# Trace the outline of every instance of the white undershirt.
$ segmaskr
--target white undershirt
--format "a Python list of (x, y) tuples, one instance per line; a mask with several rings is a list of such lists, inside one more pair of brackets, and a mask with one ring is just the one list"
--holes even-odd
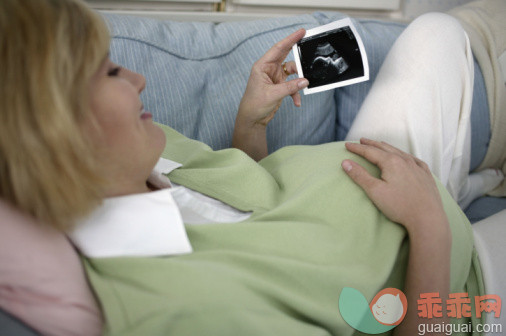
[(182, 186), (172, 184), (166, 175), (182, 165), (178, 163), (161, 157), (147, 181), (161, 190), (151, 192), (108, 198), (88, 217), (78, 222), (74, 229), (68, 236), (81, 253), (88, 257), (96, 258), (130, 256), (161, 256), (183, 254), (192, 252), (192, 248), (186, 233), (184, 223), (198, 225), (213, 223), (230, 223), (243, 221), (250, 217), (251, 213), (242, 212), (222, 202)]

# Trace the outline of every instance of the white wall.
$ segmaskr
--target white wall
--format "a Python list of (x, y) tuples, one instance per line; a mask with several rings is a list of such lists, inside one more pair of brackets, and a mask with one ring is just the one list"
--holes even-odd
[(405, 21), (409, 21), (425, 12), (436, 11), (444, 12), (454, 7), (472, 1), (470, 0), (317, 0), (187, 0), (87, 0), (95, 9), (118, 11), (126, 13), (145, 15), (176, 20), (213, 21), (217, 22), (235, 20), (243, 20), (274, 16), (296, 15), (306, 13), (310, 13), (317, 10), (338, 10), (355, 17), (367, 17)]
[(413, 19), (421, 14), (428, 12), (433, 11), (445, 12), (454, 7), (455, 7), (469, 2), (473, 0), (403, 0), (403, 17), (409, 20)]

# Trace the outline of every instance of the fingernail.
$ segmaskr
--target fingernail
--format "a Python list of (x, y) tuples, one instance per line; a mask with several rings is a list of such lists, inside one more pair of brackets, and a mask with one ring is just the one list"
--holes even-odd
[(342, 165), (343, 169), (347, 172), (351, 171), (352, 167), (351, 163), (349, 161), (345, 160), (342, 163)]
[(308, 86), (309, 85), (309, 81), (307, 79), (303, 79), (305, 80), (301, 80), (298, 84), (299, 89), (300, 88), (304, 88)]

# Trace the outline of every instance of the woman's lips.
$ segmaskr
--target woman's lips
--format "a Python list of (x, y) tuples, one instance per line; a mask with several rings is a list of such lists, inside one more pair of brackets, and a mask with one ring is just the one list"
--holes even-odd
[(150, 119), (152, 118), (152, 114), (150, 112), (146, 111), (143, 109), (141, 112), (140, 118), (144, 120), (145, 119)]

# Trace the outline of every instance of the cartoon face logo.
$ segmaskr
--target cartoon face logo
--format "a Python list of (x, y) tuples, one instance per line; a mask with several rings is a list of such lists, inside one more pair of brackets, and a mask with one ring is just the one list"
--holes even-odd
[(384, 325), (397, 325), (403, 320), (407, 310), (407, 300), (403, 292), (395, 288), (386, 288), (378, 293), (371, 302), (370, 307), (372, 314), (377, 321)]
[(370, 304), (361, 292), (356, 289), (349, 287), (344, 287), (340, 293), (339, 302), (339, 308), (342, 318), (353, 328), (363, 333), (370, 334), (379, 334), (384, 333), (394, 328), (401, 323), (405, 316), (407, 311), (407, 300), (404, 294), (399, 289), (393, 288), (386, 288), (377, 293)]

